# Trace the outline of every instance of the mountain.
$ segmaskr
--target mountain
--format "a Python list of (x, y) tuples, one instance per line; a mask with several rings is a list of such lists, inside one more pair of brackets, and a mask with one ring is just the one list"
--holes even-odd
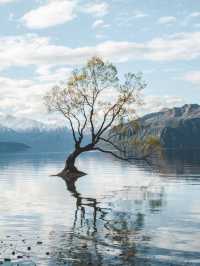
[(20, 152), (27, 151), (30, 147), (22, 143), (8, 142), (0, 142), (0, 154), (3, 153), (11, 153)]
[(25, 132), (35, 130), (40, 131), (47, 130), (55, 128), (55, 125), (51, 125), (40, 122), (36, 120), (24, 118), (20, 118), (10, 115), (4, 115), (6, 116), (1, 115), (0, 118), (0, 125), (3, 127), (11, 129), (18, 131), (23, 131)]
[[(147, 114), (139, 119), (140, 130), (135, 130), (132, 122), (125, 125), (126, 129), (119, 139), (126, 138), (132, 138), (143, 139), (149, 136), (153, 136), (159, 138), (162, 146), (168, 149), (200, 149), (200, 105), (196, 104), (187, 104), (181, 107), (176, 107), (169, 109), (164, 109), (159, 112)], [(31, 119), (17, 118), (13, 116), (6, 116), (4, 117), (0, 116), (0, 142), (7, 142), (22, 143), (30, 147), (26, 152), (67, 152), (73, 148), (73, 142), (70, 130), (66, 127), (58, 127), (55, 125), (50, 125)]]
[(169, 149), (200, 149), (200, 105), (196, 104), (187, 104), (181, 107), (176, 107), (169, 109), (164, 109), (159, 112), (148, 114), (144, 116), (139, 119), (140, 131), (135, 132), (133, 126), (132, 128), (131, 123), (127, 124), (128, 130), (126, 130), (126, 137), (130, 138), (134, 138), (135, 136), (140, 139), (145, 138), (149, 136), (154, 136), (160, 139), (160, 142), (163, 147)]
[(23, 118), (18, 118), (14, 116), (0, 116), (0, 142), (10, 142), (23, 143), (31, 148), (26, 151), (31, 152), (52, 152), (67, 151), (73, 147), (73, 143), (70, 130), (66, 127), (58, 127), (55, 125), (51, 125), (40, 122), (36, 120), (29, 119)]

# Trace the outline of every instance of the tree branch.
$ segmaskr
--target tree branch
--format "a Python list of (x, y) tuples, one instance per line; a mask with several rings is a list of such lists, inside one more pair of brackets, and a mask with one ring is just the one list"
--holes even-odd
[(101, 148), (97, 147), (95, 147), (94, 150), (97, 150), (101, 152), (110, 154), (116, 158), (120, 160), (126, 161), (130, 163), (131, 163), (132, 160), (141, 161), (146, 161), (147, 163), (147, 157), (148, 159), (149, 155), (147, 155), (140, 157), (132, 157), (134, 156), (130, 157), (123, 157), (119, 155), (118, 155), (112, 151), (108, 150), (105, 150)]
[(101, 140), (111, 145), (117, 150), (120, 152), (124, 153), (125, 154), (126, 154), (126, 150), (123, 150), (115, 144), (108, 139), (106, 139), (102, 137), (100, 137), (99, 140)]
[(58, 108), (61, 113), (67, 118), (70, 124), (72, 130), (72, 134), (75, 142), (77, 144), (78, 143), (75, 132), (72, 120), (71, 119), (69, 116), (69, 115), (66, 114), (63, 110), (59, 104), (58, 102), (57, 104)]
[(123, 105), (119, 106), (118, 110), (117, 110), (115, 114), (113, 110), (113, 115), (110, 121), (104, 128), (102, 126), (102, 128), (98, 133), (96, 136), (97, 138), (97, 142), (99, 138), (108, 128), (109, 128), (111, 127), (116, 118), (119, 114), (122, 109)]
[(75, 114), (74, 114), (70, 112), (70, 114), (73, 118), (74, 116), (74, 118), (77, 122), (78, 126), (77, 129), (80, 137), (81, 133), (80, 128), (81, 126), (80, 121)]

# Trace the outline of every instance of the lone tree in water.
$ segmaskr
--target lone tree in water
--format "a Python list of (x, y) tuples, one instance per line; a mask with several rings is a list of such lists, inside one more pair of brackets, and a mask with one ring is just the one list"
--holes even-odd
[[(83, 68), (73, 71), (68, 80), (67, 84), (62, 87), (54, 87), (45, 98), (49, 111), (56, 111), (62, 114), (66, 119), (72, 131), (74, 143), (74, 150), (67, 158), (65, 167), (62, 172), (58, 174), (63, 177), (76, 176), (84, 174), (75, 167), (76, 158), (82, 153), (90, 151), (98, 151), (111, 154), (119, 159), (125, 160), (129, 160), (130, 158), (126, 156), (126, 151), (122, 149), (122, 145), (116, 142), (114, 135), (119, 133), (117, 130), (113, 130), (114, 134), (107, 134), (112, 129), (117, 128), (122, 121), (130, 121), (136, 118), (134, 107), (140, 102), (140, 91), (146, 86), (140, 75), (129, 73), (124, 76), (123, 82), (120, 82), (116, 67), (111, 63), (105, 62), (98, 57), (92, 57)], [(90, 141), (86, 144), (84, 138), (86, 135), (90, 137)], [(143, 157), (131, 159), (144, 159)], [(108, 145), (112, 148), (108, 150)]]

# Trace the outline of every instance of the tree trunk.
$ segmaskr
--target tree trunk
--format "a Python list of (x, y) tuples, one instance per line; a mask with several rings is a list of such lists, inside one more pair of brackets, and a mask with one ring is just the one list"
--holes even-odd
[(80, 149), (75, 149), (68, 157), (66, 161), (64, 169), (57, 175), (67, 179), (71, 179), (74, 180), (81, 176), (86, 175), (85, 173), (80, 171), (75, 167), (75, 163), (76, 159), (83, 151)]
[(75, 166), (75, 161), (79, 154), (78, 151), (75, 151), (69, 155), (66, 161), (65, 167), (64, 169), (65, 171), (68, 170), (71, 172), (76, 172), (77, 170)]

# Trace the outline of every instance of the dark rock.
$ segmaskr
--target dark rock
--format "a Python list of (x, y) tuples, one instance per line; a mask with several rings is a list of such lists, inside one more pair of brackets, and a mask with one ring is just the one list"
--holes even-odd
[(12, 260), (9, 258), (4, 258), (5, 263), (6, 262), (10, 262)]

